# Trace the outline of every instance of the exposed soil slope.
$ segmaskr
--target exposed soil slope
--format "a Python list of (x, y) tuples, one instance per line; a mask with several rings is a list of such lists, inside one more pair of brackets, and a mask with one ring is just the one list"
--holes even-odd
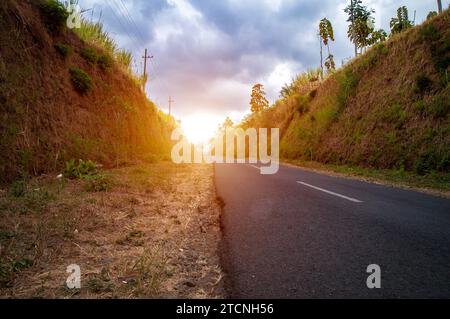
[[(59, 34), (49, 32), (39, 8), (40, 1), (23, 1), (5, 0), (0, 3), (0, 167), (0, 181), (10, 181), (24, 174), (34, 175), (54, 171), (64, 165), (65, 161), (73, 158), (91, 159), (107, 166), (111, 166), (148, 156), (155, 157), (169, 152), (169, 139), (173, 121), (158, 110), (156, 106), (147, 99), (136, 82), (114, 62), (111, 66), (104, 70), (99, 63), (92, 63), (80, 54), (87, 49), (93, 49), (96, 54), (103, 54), (99, 48), (91, 48), (77, 37), (72, 31), (67, 30)], [(82, 69), (91, 79), (92, 89), (85, 94), (78, 93), (70, 76), (73, 68)], [(64, 57), (54, 46), (67, 46), (73, 52)]]

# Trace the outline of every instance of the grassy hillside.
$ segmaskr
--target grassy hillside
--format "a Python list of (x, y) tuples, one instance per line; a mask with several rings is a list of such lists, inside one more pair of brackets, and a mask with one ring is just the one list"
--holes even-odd
[(0, 126), (0, 182), (10, 181), (22, 176), (39, 174), (59, 170), (69, 159), (90, 159), (108, 166), (114, 166), (147, 157), (154, 158), (168, 153), (170, 149), (169, 135), (174, 125), (173, 120), (160, 112), (154, 104), (148, 100), (122, 62), (127, 58), (126, 54), (114, 56), (109, 45), (93, 45), (94, 41), (81, 40), (79, 35), (65, 28), (65, 20), (51, 7), (41, 7), (47, 1), (23, 1), (5, 0), (0, 2)]
[(315, 85), (304, 93), (304, 83), (294, 84), (290, 94), (276, 102), (274, 106), (260, 114), (256, 114), (246, 120), (244, 126), (253, 126), (280, 127), (282, 135), (281, 156), (287, 159), (314, 161), (327, 164), (355, 166), (366, 168), (389, 169), (412, 172), (422, 175), (438, 175), (448, 182), (450, 165), (450, 95), (449, 78), (450, 44), (449, 11), (439, 16), (373, 47), (322, 82)]

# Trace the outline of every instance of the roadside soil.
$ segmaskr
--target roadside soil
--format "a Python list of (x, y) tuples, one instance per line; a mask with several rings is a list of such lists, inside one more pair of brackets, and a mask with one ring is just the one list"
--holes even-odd
[[(215, 194), (212, 165), (176, 165), (170, 162), (161, 162), (105, 171), (101, 172), (101, 178), (74, 180), (45, 176), (27, 182), (24, 193), (13, 196), (10, 189), (1, 189), (0, 197), (0, 298), (218, 298), (225, 297), (223, 274), (218, 253), (221, 236), (220, 223), (220, 206)], [(66, 285), (68, 274), (65, 269), (72, 264), (79, 265), (81, 270), (81, 289), (69, 289)]]

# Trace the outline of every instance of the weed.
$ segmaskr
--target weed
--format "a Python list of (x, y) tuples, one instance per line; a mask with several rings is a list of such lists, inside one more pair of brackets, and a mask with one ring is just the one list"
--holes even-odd
[(71, 76), (71, 80), (76, 90), (81, 94), (85, 94), (91, 90), (92, 86), (92, 80), (89, 75), (82, 70), (78, 68), (74, 67), (71, 67), (69, 71)]
[(83, 57), (88, 63), (92, 65), (96, 63), (98, 63), (97, 62), (99, 58), (98, 54), (96, 50), (92, 48), (82, 48), (80, 52), (81, 57)]
[(397, 103), (386, 109), (384, 113), (382, 114), (382, 118), (384, 121), (392, 123), (396, 129), (400, 129), (404, 124), (406, 120), (407, 116), (407, 114), (400, 104)]
[(446, 116), (449, 112), (450, 108), (449, 96), (448, 94), (444, 94), (442, 95), (438, 95), (433, 98), (427, 105), (427, 112), (435, 118), (442, 118)]
[(109, 55), (105, 54), (98, 56), (98, 64), (101, 70), (106, 71), (110, 70), (113, 64), (113, 60)]
[(419, 100), (414, 103), (414, 108), (419, 114), (423, 114), (425, 110), (425, 102), (423, 100)]
[(66, 23), (69, 15), (64, 5), (57, 0), (47, 0), (40, 5), (40, 9), (42, 14), (45, 19), (45, 22), (49, 31), (56, 34), (61, 33), (66, 27)]
[(424, 25), (420, 30), (420, 34), (423, 38), (423, 39), (428, 41), (430, 42), (435, 41), (439, 39), (439, 34), (437, 29), (431, 24), (426, 24), (428, 25)]
[(415, 172), (420, 175), (424, 175), (436, 169), (438, 162), (438, 158), (434, 150), (430, 149), (428, 149), (422, 153), (418, 158), (415, 165)]
[(341, 109), (345, 106), (347, 102), (349, 97), (354, 93), (355, 89), (359, 82), (359, 76), (358, 76), (350, 69), (346, 69), (337, 79), (339, 83), (340, 87), (340, 90), (338, 94), (337, 101), (338, 101), (339, 109)]
[(162, 283), (168, 272), (168, 261), (169, 259), (166, 253), (162, 244), (159, 244), (151, 249), (145, 249), (142, 255), (138, 259), (133, 267), (132, 271), (137, 271), (137, 276), (136, 280), (137, 290), (143, 293), (152, 292), (157, 292), (159, 289), (161, 283)]
[(17, 198), (19, 197), (23, 197), (26, 193), (27, 189), (26, 181), (22, 180), (18, 180), (14, 182), (13, 182), (10, 187), (10, 195)]
[(55, 44), (54, 47), (57, 52), (64, 58), (66, 58), (73, 53), (73, 49), (70, 45), (64, 44)]
[(69, 160), (71, 161), (66, 162), (66, 166), (63, 175), (68, 178), (75, 179), (80, 179), (86, 177), (95, 175), (97, 172), (97, 165), (93, 162), (89, 160), (87, 161), (79, 160), (78, 163), (74, 160)]
[(110, 175), (100, 174), (99, 175), (89, 176), (87, 178), (88, 182), (86, 186), (85, 185), (85, 190), (89, 192), (103, 192), (107, 191), (112, 188), (113, 184), (112, 179)]
[(16, 272), (21, 270), (32, 266), (33, 265), (33, 261), (28, 258), (24, 257), (16, 260), (9, 261), (9, 262), (1, 260), (0, 265), (0, 281), (4, 282), (8, 282), (11, 280), (11, 276)]

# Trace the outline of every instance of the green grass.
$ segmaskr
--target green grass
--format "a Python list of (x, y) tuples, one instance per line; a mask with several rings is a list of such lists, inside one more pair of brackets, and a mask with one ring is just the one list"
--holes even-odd
[(66, 58), (72, 54), (73, 50), (73, 48), (69, 45), (65, 44), (61, 44), (59, 43), (54, 45), (55, 50), (62, 56), (60, 57)]
[(75, 89), (81, 94), (86, 94), (91, 90), (92, 86), (92, 80), (90, 76), (87, 73), (80, 69), (76, 67), (71, 67), (69, 70), (71, 78), (71, 80), (73, 84)]
[(98, 57), (98, 64), (101, 70), (105, 71), (105, 72), (110, 70), (112, 67), (114, 62), (112, 58), (107, 54), (103, 54)]
[(67, 162), (66, 161), (65, 168), (63, 174), (66, 178), (73, 179), (80, 179), (93, 176), (97, 174), (97, 165), (93, 162), (89, 160), (85, 161), (80, 159), (77, 163), (75, 160), (71, 160)]
[(88, 63), (92, 65), (98, 62), (99, 56), (96, 50), (92, 48), (82, 48), (80, 52), (80, 56), (84, 58)]
[(62, 3), (56, 0), (48, 0), (43, 2), (40, 6), (41, 13), (44, 18), (47, 27), (49, 31), (56, 34), (60, 33), (66, 29), (67, 17), (68, 19), (69, 15), (66, 9)]

